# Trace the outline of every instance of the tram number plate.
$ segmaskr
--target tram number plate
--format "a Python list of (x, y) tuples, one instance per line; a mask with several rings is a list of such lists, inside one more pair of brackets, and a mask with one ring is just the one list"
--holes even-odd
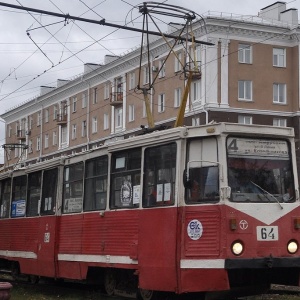
[(277, 241), (278, 239), (278, 226), (257, 226), (257, 240), (260, 241)]

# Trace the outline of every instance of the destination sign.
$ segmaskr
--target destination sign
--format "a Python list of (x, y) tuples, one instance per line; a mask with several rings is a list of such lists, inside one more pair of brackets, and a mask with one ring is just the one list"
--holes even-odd
[(227, 139), (227, 151), (229, 155), (248, 156), (268, 156), (283, 157), (288, 158), (289, 153), (288, 149), (288, 145), (286, 141), (280, 140), (255, 139), (246, 138), (231, 137)]

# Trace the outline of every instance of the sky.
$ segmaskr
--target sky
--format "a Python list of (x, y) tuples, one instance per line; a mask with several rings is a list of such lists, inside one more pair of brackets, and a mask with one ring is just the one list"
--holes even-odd
[[(141, 45), (141, 33), (128, 31), (100, 25), (49, 16), (6, 7), (0, 5), (0, 115), (11, 108), (39, 95), (41, 86), (56, 86), (57, 79), (64, 79), (69, 80), (82, 73), (84, 64), (89, 63), (103, 64), (105, 55), (121, 55)], [(138, 7), (143, 1), (130, 0), (4, 0), (0, 3), (5, 3), (32, 8), (99, 21), (103, 19), (107, 22), (142, 29), (143, 15), (139, 12)], [(168, 5), (176, 5), (191, 10), (200, 15), (207, 15), (208, 12), (219, 15), (222, 13), (231, 14), (256, 16), (261, 9), (275, 2), (271, 0), (212, 0), (208, 1), (192, 0), (155, 0)], [(179, 20), (157, 15), (156, 21), (162, 31), (166, 31), (168, 22), (180, 22)], [(1, 146), (5, 143), (5, 133), (3, 120), (0, 119), (0, 163), (3, 163), (3, 150)], [(300, 0), (287, 1), (287, 8), (296, 8), (300, 11)]]

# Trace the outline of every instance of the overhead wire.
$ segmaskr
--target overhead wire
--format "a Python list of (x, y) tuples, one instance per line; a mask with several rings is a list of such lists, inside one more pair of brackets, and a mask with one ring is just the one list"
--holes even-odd
[[(278, 35), (284, 34), (285, 33), (280, 33), (272, 37), (268, 38), (265, 39), (259, 42), (255, 43), (256, 44), (262, 43), (267, 40), (271, 39)], [(239, 52), (237, 51), (233, 51), (235, 52), (228, 53), (228, 55), (232, 54), (236, 52)], [(205, 63), (207, 64), (213, 62), (211, 61), (209, 62)], [(291, 30), (287, 30), (286, 32), (290, 31)], [(219, 59), (218, 57), (217, 59)]]

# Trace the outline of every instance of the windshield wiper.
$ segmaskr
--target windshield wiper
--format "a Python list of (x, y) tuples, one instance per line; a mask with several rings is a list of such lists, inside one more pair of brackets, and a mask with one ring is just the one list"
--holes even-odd
[(265, 193), (272, 197), (279, 205), (282, 210), (283, 208), (283, 207), (277, 198), (272, 194), (267, 191), (257, 184), (252, 181), (249, 181), (256, 186)]

